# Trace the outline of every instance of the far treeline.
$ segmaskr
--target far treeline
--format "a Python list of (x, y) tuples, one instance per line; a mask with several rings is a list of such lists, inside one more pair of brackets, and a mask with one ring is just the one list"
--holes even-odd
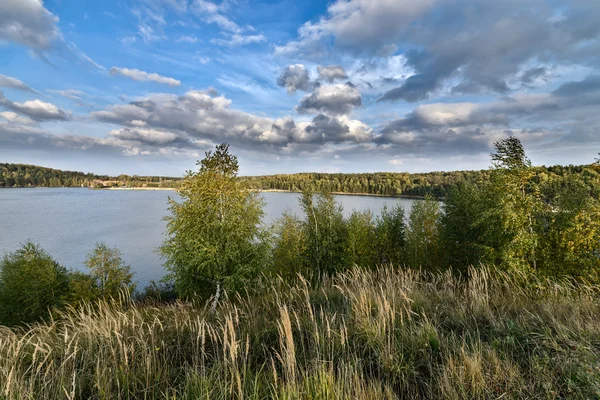
[[(316, 192), (327, 191), (334, 193), (367, 194), (387, 196), (426, 197), (445, 198), (452, 189), (466, 183), (481, 187), (484, 183), (489, 182), (492, 174), (491, 169), (477, 171), (462, 171), (419, 173), (394, 173), (388, 172), (344, 174), (310, 173), (283, 174), (260, 176), (242, 176), (237, 178), (247, 187), (258, 190), (276, 190), (296, 192), (302, 192), (307, 190)], [(114, 177), (89, 173), (66, 171), (24, 164), (0, 164), (0, 187), (87, 187), (100, 188), (126, 186), (131, 187), (147, 187), (180, 188), (183, 178), (153, 176), (121, 175)], [(597, 182), (600, 176), (600, 164), (585, 165), (553, 166), (549, 167), (541, 166), (532, 168), (536, 182), (542, 183), (575, 175), (589, 188), (600, 192)]]
[(127, 175), (123, 174), (115, 177), (74, 171), (66, 171), (38, 166), (23, 164), (0, 163), (0, 187), (89, 187), (97, 188), (127, 186), (130, 187), (165, 187), (167, 188), (176, 187), (182, 178), (150, 176)]
[[(307, 173), (285, 174), (262, 176), (246, 176), (238, 178), (254, 189), (300, 192), (307, 190), (316, 191), (326, 190), (335, 193), (368, 194), (384, 196), (395, 196), (418, 197), (432, 196), (438, 198), (445, 198), (452, 189), (464, 183), (472, 184), (478, 186), (490, 181), (492, 170), (479, 170), (477, 171), (462, 171), (419, 173), (396, 173), (388, 172), (366, 173)], [(594, 187), (600, 175), (600, 165), (593, 165), (541, 166), (532, 168), (536, 181), (542, 182), (572, 175), (576, 175), (590, 188)]]

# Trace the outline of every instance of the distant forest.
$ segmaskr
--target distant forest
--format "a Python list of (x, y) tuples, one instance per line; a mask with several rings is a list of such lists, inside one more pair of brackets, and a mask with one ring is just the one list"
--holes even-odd
[[(253, 189), (293, 191), (298, 192), (308, 189), (316, 191), (324, 190), (339, 193), (370, 194), (386, 196), (412, 196), (419, 197), (429, 195), (439, 198), (445, 197), (451, 188), (456, 187), (462, 183), (470, 183), (479, 185), (490, 180), (491, 170), (475, 171), (432, 172), (428, 173), (391, 173), (387, 172), (342, 174), (312, 173), (282, 174), (277, 175), (240, 177), (239, 180)], [(183, 178), (168, 177), (127, 175), (111, 176), (71, 171), (66, 171), (30, 165), (0, 163), (0, 187), (96, 187), (96, 188), (121, 186), (136, 187), (177, 187)], [(538, 167), (534, 168), (537, 182), (551, 182), (556, 178), (574, 175), (579, 177), (597, 197), (600, 191), (600, 165), (595, 165)]]
[[(491, 170), (472, 171), (435, 172), (425, 173), (367, 173), (345, 174), (308, 173), (247, 177), (238, 178), (254, 189), (294, 191), (298, 192), (308, 189), (315, 191), (327, 190), (332, 192), (362, 194), (369, 194), (387, 196), (410, 196), (421, 197), (429, 195), (439, 198), (445, 197), (451, 188), (457, 187), (462, 183), (470, 183), (479, 186), (490, 179)], [(575, 166), (534, 167), (538, 183), (554, 181), (557, 177), (579, 176), (597, 197), (600, 174), (600, 165), (592, 165)]]
[(164, 177), (153, 176), (121, 175), (115, 177), (72, 171), (67, 171), (31, 165), (19, 164), (0, 163), (0, 187), (93, 187), (97, 188), (125, 186), (132, 187), (175, 187), (182, 178)]

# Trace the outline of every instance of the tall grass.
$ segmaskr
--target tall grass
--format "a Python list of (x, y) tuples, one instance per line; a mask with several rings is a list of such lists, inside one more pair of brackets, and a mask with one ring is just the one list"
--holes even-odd
[(247, 295), (225, 300), (214, 314), (206, 306), (190, 303), (153, 306), (136, 304), (126, 300), (69, 310), (57, 320), (14, 330), (0, 327), (0, 399), (350, 399), (440, 398), (457, 399), (490, 398), (513, 399), (600, 398), (600, 291), (595, 286), (538, 279), (523, 275), (494, 272), (484, 269), (470, 271), (468, 278), (458, 278), (450, 273), (430, 274), (417, 271), (382, 268), (369, 272), (358, 268), (337, 276), (312, 289), (301, 277), (293, 286), (280, 280), (270, 284), (261, 295)]

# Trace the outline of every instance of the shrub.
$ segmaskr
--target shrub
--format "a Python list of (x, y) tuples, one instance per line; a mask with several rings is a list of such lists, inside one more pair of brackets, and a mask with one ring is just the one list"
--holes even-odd
[(5, 255), (0, 264), (0, 323), (7, 325), (13, 325), (32, 322), (46, 318), (52, 310), (63, 305), (69, 291), (69, 275), (66, 269), (59, 264), (39, 246), (31, 242), (27, 242), (20, 248), (14, 252)]
[(104, 243), (100, 243), (89, 253), (85, 264), (90, 271), (90, 275), (94, 282), (98, 292), (101, 297), (109, 297), (118, 298), (123, 289), (130, 295), (134, 290), (136, 285), (132, 282), (133, 274), (130, 270), (130, 266), (126, 265), (121, 256), (121, 252), (116, 248), (109, 248)]

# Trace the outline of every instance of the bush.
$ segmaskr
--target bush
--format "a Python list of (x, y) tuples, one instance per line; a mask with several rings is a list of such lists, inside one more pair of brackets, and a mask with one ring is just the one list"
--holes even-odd
[(69, 275), (67, 270), (59, 264), (39, 246), (31, 242), (27, 242), (19, 249), (12, 253), (5, 255), (0, 263), (0, 323), (8, 326), (32, 322), (46, 318), (52, 310), (63, 305), (69, 292)]
[(116, 248), (109, 248), (104, 243), (100, 243), (89, 253), (85, 264), (90, 271), (90, 275), (94, 282), (94, 285), (100, 297), (106, 297), (118, 298), (122, 290), (130, 294), (134, 291), (136, 285), (132, 282), (133, 274), (130, 270), (130, 266), (126, 265), (121, 256), (121, 252)]

